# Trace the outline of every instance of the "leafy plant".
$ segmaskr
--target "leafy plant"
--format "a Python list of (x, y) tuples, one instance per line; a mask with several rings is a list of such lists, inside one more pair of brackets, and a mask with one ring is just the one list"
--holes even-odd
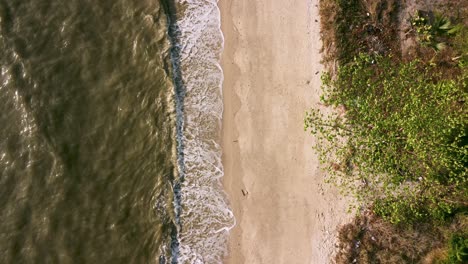
[(453, 25), (449, 18), (439, 13), (437, 13), (432, 17), (418, 10), (416, 14), (411, 20), (411, 24), (415, 30), (417, 34), (419, 40), (421, 44), (431, 47), (436, 51), (442, 50), (446, 48), (447, 44), (446, 38), (454, 36), (463, 28), (463, 24), (457, 24)]

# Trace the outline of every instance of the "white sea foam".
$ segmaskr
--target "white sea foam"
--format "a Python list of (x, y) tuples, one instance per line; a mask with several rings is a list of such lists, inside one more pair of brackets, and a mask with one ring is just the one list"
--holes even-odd
[(220, 58), (223, 47), (224, 41), (220, 27), (220, 14), (217, 4), (217, 0), (176, 0), (179, 9), (177, 23), (181, 34), (180, 39), (181, 50), (180, 55), (182, 77), (186, 91), (184, 102), (184, 128), (183, 132), (184, 158), (184, 180), (181, 187), (181, 199), (182, 209), (180, 217), (179, 244), (178, 263), (221, 263), (227, 249), (227, 238), (229, 231), (236, 223), (232, 212), (228, 207), (225, 194), (219, 179), (223, 176), (220, 141), (221, 121), (223, 108), (222, 101), (222, 90), (223, 74), (220, 64)]

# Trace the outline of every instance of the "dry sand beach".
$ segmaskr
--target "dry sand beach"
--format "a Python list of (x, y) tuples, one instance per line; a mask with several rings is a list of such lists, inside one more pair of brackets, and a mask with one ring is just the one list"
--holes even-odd
[(251, 1), (247, 0), (232, 1), (220, 0), (222, 27), (225, 39), (225, 46), (222, 64), (225, 78), (223, 88), (224, 105), (223, 124), (223, 160), (225, 175), (223, 182), (236, 217), (237, 224), (231, 231), (228, 256), (225, 263), (327, 263), (334, 248), (336, 227), (347, 219), (345, 199), (339, 197), (336, 190), (322, 183), (324, 174), (318, 167), (318, 160), (312, 149), (313, 137), (303, 130), (303, 119), (305, 111), (312, 106), (316, 107), (319, 100), (321, 64), (318, 7), (318, 1), (266, 0)]
[(224, 263), (327, 263), (333, 250), (336, 227), (347, 218), (345, 200), (340, 198), (336, 190), (322, 183), (323, 174), (318, 167), (318, 161), (312, 149), (313, 138), (303, 130), (303, 119), (305, 111), (312, 106), (317, 106), (320, 89), (320, 52), (321, 44), (319, 34), (318, 1), (248, 0), (231, 1), (221, 0), (219, 4), (221, 10), (222, 28), (225, 39), (225, 48), (222, 63), (225, 77), (223, 89), (224, 99), (223, 132), (223, 160), (225, 172), (224, 184), (238, 223), (231, 233), (228, 256)]

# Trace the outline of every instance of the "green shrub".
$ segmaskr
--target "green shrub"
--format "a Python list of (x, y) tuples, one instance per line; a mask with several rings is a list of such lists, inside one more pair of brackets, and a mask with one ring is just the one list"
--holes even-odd
[(468, 153), (468, 125), (466, 121), (467, 111), (464, 106), (467, 98), (468, 71), (463, 68), (463, 74), (452, 80), (443, 79), (433, 68), (418, 61), (407, 63), (396, 63), (387, 57), (373, 57), (361, 54), (351, 63), (339, 68), (336, 79), (326, 74), (322, 77), (324, 94), (322, 98), (322, 103), (338, 110), (328, 114), (314, 108), (306, 114), (305, 129), (316, 135), (317, 143), (314, 147), (318, 152), (321, 163), (328, 172), (328, 181), (340, 186), (344, 192), (349, 192), (362, 202), (375, 201), (374, 208), (375, 212), (394, 223), (431, 218), (442, 219), (458, 210), (466, 210)]

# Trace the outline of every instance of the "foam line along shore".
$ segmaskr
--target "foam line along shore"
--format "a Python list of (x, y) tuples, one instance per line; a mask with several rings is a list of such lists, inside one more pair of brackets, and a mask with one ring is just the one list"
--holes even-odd
[(222, 89), (223, 73), (219, 63), (224, 41), (220, 28), (220, 16), (216, 1), (181, 1), (177, 0), (170, 10), (172, 19), (169, 32), (172, 40), (172, 64), (174, 73), (176, 114), (177, 118), (177, 148), (179, 175), (178, 181), (174, 184), (176, 216), (178, 229), (176, 237), (173, 243), (173, 260), (182, 263), (221, 263), (223, 257), (226, 253), (227, 236), (234, 223), (234, 217), (227, 204), (226, 198), (220, 182), (223, 172), (221, 161), (220, 135), (222, 112)]

